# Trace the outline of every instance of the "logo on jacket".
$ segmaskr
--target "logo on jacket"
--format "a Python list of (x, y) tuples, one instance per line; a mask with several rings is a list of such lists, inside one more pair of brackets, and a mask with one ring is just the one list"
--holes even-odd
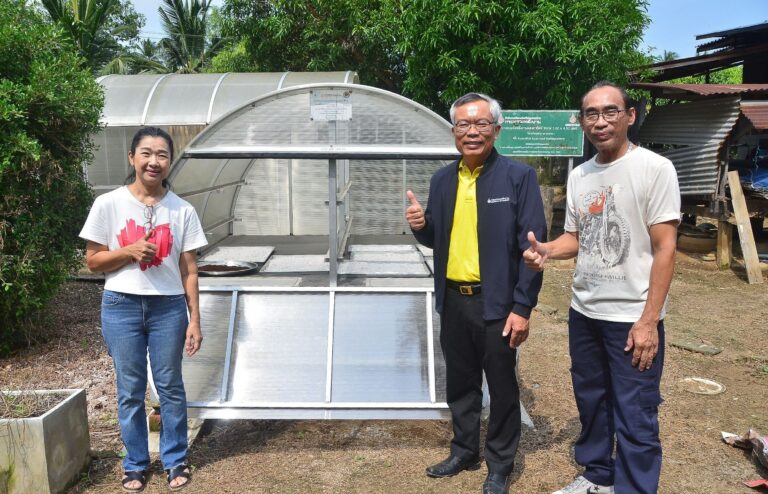
[(505, 202), (509, 202), (511, 198), (507, 197), (498, 197), (496, 198), (488, 198), (487, 201), (488, 204), (500, 203)]

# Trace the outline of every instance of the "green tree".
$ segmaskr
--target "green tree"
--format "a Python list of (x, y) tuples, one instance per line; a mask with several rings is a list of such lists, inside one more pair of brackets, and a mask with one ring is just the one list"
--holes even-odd
[(666, 62), (672, 61), (676, 60), (680, 58), (678, 53), (677, 52), (664, 50), (661, 56), (659, 61)]
[(0, 6), (0, 198), (0, 344), (0, 353), (6, 353), (25, 339), (25, 325), (36, 316), (74, 269), (82, 264), (81, 243), (77, 237), (91, 201), (91, 192), (82, 174), (84, 164), (91, 156), (90, 136), (98, 130), (103, 98), (100, 88), (68, 39), (36, 11), (19, 2), (1, 1)]
[(222, 10), (224, 35), (234, 40), (220, 56), (226, 69), (276, 71), (357, 70), (363, 83), (402, 93), (445, 114), (450, 101), (469, 91), (483, 91), (498, 97), (509, 108), (562, 108), (577, 105), (579, 96), (598, 79), (611, 79), (619, 83), (626, 82), (625, 70), (647, 63), (647, 57), (637, 50), (648, 21), (646, 0), (487, 0), (483, 2), (460, 0), (227, 0)]
[(220, 37), (209, 38), (207, 31), (208, 24), (207, 17), (211, 2), (204, 0), (163, 0), (163, 4), (158, 10), (166, 36), (160, 42), (160, 46), (164, 53), (166, 67), (172, 72), (183, 73), (195, 73), (202, 72), (222, 45)]
[(99, 73), (107, 65), (119, 65), (121, 57), (127, 56), (129, 46), (138, 42), (139, 33), (146, 19), (135, 11), (130, 1), (114, 0), (41, 0), (42, 5), (52, 20), (61, 27), (76, 47), (80, 55), (94, 73)]
[[(399, 92), (404, 74), (404, 63), (396, 45), (401, 35), (399, 0), (227, 0), (221, 12), (223, 17), (222, 30), (224, 35), (236, 40), (244, 40), (244, 45), (234, 42), (221, 56), (237, 70), (289, 71), (326, 71), (357, 70), (363, 83)], [(244, 48), (247, 55), (241, 55)]]
[(142, 40), (138, 43), (134, 44), (131, 50), (115, 58), (101, 69), (101, 74), (128, 74), (151, 73), (168, 73), (170, 70), (163, 64), (163, 54), (159, 44), (147, 38)]
[(599, 79), (610, 79), (618, 83), (627, 82), (625, 71), (645, 61), (645, 57), (637, 50), (648, 21), (646, 0), (539, 0), (535, 2), (520, 0), (489, 0), (482, 2), (467, 2), (463, 0), (402, 0), (403, 37), (398, 46), (406, 59), (407, 73), (404, 85), (405, 94), (436, 109), (443, 110), (456, 98), (469, 91), (482, 91), (499, 98), (506, 108), (565, 108), (577, 105), (579, 96)]
[(741, 84), (743, 80), (743, 66), (736, 66), (714, 71), (709, 74), (708, 81), (706, 75), (702, 75), (688, 76), (668, 81), (667, 82), (671, 84), (703, 84), (707, 83), (712, 84), (724, 84), (728, 85)]

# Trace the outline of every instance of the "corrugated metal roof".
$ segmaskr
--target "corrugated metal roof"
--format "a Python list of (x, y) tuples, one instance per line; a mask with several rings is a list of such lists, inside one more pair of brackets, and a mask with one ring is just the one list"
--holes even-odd
[(768, 101), (741, 101), (741, 110), (744, 115), (752, 124), (757, 130), (768, 130)]
[(697, 40), (715, 37), (726, 37), (740, 34), (753, 33), (761, 31), (765, 31), (768, 32), (768, 22), (763, 22), (763, 23), (752, 25), (734, 28), (717, 32), (702, 34), (695, 36)]
[(649, 144), (675, 146), (675, 149), (659, 153), (671, 160), (677, 169), (681, 195), (703, 195), (716, 193), (719, 163), (718, 157), (725, 141), (735, 124), (740, 112), (740, 97), (726, 97), (685, 103), (656, 106), (649, 113), (640, 129), (639, 140), (644, 146)]
[(648, 78), (653, 81), (663, 81), (691, 75), (703, 74), (707, 72), (740, 64), (747, 58), (768, 53), (768, 43), (759, 42), (743, 47), (722, 50), (715, 53), (679, 59), (642, 66), (638, 69), (626, 72), (631, 78), (646, 77), (645, 71), (651, 70), (655, 73)]
[(657, 83), (631, 83), (630, 88), (650, 90), (654, 97), (664, 97), (676, 99), (689, 99), (689, 97), (706, 96), (712, 96), (768, 93), (768, 84), (736, 84), (732, 85), (720, 84), (679, 84)]
[(711, 38), (720, 38), (697, 46), (696, 51), (700, 53), (717, 49), (729, 50), (756, 44), (768, 40), (768, 21), (760, 24), (748, 26), (717, 32), (699, 35), (695, 36), (697, 40)]

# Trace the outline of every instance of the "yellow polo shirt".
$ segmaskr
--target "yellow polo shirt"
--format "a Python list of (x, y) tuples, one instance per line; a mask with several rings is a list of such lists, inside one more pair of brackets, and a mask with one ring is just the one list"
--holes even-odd
[(477, 167), (472, 171), (461, 162), (459, 166), (457, 194), (448, 256), (447, 278), (456, 281), (480, 282), (479, 249), (478, 244), (477, 227), (476, 181), (484, 166)]

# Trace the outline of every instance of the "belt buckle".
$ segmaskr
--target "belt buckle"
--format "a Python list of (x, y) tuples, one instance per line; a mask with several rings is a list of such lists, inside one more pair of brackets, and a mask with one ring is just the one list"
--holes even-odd
[(460, 294), (469, 296), (473, 295), (473, 290), (471, 285), (459, 285), (459, 290)]

